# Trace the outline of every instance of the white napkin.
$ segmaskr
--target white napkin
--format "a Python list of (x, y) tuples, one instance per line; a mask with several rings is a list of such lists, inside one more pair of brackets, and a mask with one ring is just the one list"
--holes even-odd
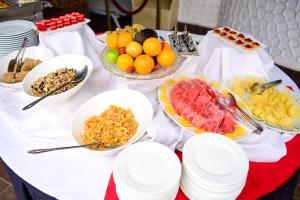
[(245, 75), (249, 75), (260, 76), (268, 79), (268, 71), (273, 68), (274, 62), (272, 58), (262, 49), (249, 53), (242, 52), (242, 51), (235, 48), (215, 37), (212, 34), (208, 33), (202, 40), (199, 46), (200, 57), (199, 60), (199, 65), (201, 68), (198, 72), (207, 78), (214, 81), (223, 82), (232, 79), (236, 76)]
[(100, 65), (99, 57), (98, 56), (100, 52), (100, 41), (97, 39), (95, 34), (87, 24), (77, 24), (73, 26), (67, 27), (64, 29), (59, 29), (52, 32), (41, 32), (39, 35), (39, 39), (40, 43), (39, 46), (44, 46), (52, 50), (56, 55), (73, 54), (80, 54), (85, 55), (92, 60), (95, 67), (99, 67)]

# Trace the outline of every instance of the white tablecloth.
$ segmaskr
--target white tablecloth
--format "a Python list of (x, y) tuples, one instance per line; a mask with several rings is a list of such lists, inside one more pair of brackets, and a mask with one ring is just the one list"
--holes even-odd
[[(105, 157), (94, 154), (87, 153), (78, 149), (67, 150), (35, 155), (28, 154), (27, 151), (34, 146), (42, 147), (39, 142), (31, 140), (28, 136), (13, 128), (12, 122), (3, 116), (0, 109), (0, 155), (4, 162), (17, 174), (30, 184), (42, 191), (58, 199), (69, 200), (96, 200), (103, 199), (104, 197), (108, 181), (111, 174), (114, 156), (107, 156)], [(294, 82), (276, 66), (270, 73), (270, 77), (274, 77), (283, 79), (285, 85), (289, 85), (294, 87), (298, 93), (299, 90)], [(105, 89), (100, 86), (98, 91), (93, 91), (98, 93), (108, 89), (116, 87), (115, 85), (108, 85)], [(0, 95), (3, 95), (6, 89), (0, 86)], [(98, 68), (94, 73), (104, 69)], [(90, 82), (97, 81), (91, 77)], [(82, 90), (88, 89), (86, 86)]]

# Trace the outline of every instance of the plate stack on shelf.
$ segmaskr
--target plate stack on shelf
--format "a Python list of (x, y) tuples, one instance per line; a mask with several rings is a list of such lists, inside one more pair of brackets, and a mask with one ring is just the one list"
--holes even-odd
[(175, 199), (178, 191), (181, 174), (181, 164), (176, 154), (166, 147), (160, 144), (152, 142), (140, 142), (128, 147), (121, 152), (119, 154), (114, 162), (113, 175), (115, 181), (117, 194), (120, 200), (170, 200)]
[(31, 21), (19, 20), (14, 20), (10, 21), (0, 22), (0, 58), (10, 53), (15, 50), (19, 49), (22, 44), (24, 38), (27, 37), (28, 41), (26, 46), (37, 46), (39, 43), (38, 34), (36, 30), (35, 29), (35, 25)]
[(239, 145), (227, 137), (213, 133), (202, 133), (204, 134), (196, 135), (187, 141), (183, 149), (183, 154), (182, 167), (183, 165), (180, 187), (186, 196), (191, 200), (202, 199), (211, 200), (209, 199), (219, 200), (236, 199), (245, 185), (249, 167), (249, 162), (245, 153)]

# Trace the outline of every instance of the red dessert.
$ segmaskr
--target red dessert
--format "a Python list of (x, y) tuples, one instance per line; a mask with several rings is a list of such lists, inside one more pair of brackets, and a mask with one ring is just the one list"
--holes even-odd
[(50, 26), (50, 30), (56, 30), (57, 28), (57, 26), (55, 24), (54, 26)]
[(251, 42), (253, 41), (249, 38), (247, 38), (243, 41), (247, 42)]
[(215, 33), (219, 33), (222, 32), (218, 29), (214, 29), (213, 32)]
[(257, 42), (253, 42), (252, 45), (259, 47), (261, 45)]
[(228, 35), (226, 34), (228, 33), (223, 32), (219, 35), (224, 36)]
[(246, 37), (242, 34), (238, 34), (238, 37), (240, 38), (244, 38)]
[(238, 41), (237, 39), (236, 44), (241, 45), (245, 44), (244, 43), (243, 41), (239, 40)]
[(64, 26), (64, 24), (59, 24), (58, 23), (57, 28), (63, 28)]
[(235, 35), (238, 33), (234, 31), (230, 31), (230, 34)]
[(222, 29), (226, 32), (229, 32), (231, 30), (227, 27), (225, 27)]
[(198, 79), (192, 79), (185, 81), (181, 81), (176, 84), (171, 91), (171, 102), (174, 109), (177, 113), (192, 124), (195, 128), (202, 129), (209, 132), (215, 132), (223, 134), (233, 132), (235, 128), (236, 121), (232, 114), (227, 111), (223, 109), (217, 104), (216, 99), (220, 94), (215, 93), (213, 89), (210, 85), (203, 81)]
[(36, 27), (38, 31), (43, 31), (41, 32), (46, 31), (46, 26), (44, 21), (39, 21), (41, 22), (36, 22)]
[(235, 40), (235, 38), (231, 36), (228, 36), (228, 39), (231, 40)]
[(243, 47), (250, 49), (252, 48), (252, 46), (248, 44), (247, 44)]

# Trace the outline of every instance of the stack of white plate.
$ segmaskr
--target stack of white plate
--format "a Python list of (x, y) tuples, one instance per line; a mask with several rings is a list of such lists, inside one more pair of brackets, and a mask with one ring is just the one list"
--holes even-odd
[(24, 38), (27, 37), (28, 41), (26, 46), (37, 46), (39, 43), (38, 34), (36, 30), (35, 32), (35, 25), (31, 21), (19, 20), (14, 20), (10, 21), (0, 22), (0, 58), (6, 55), (15, 50), (19, 49), (22, 44)]
[(193, 137), (187, 141), (183, 149), (183, 159), (182, 161), (183, 169), (180, 186), (185, 195), (192, 200), (204, 199), (207, 200), (229, 200), (236, 199), (241, 192), (245, 184), (249, 167), (249, 162), (245, 153), (239, 145), (232, 140), (224, 136), (213, 133), (205, 133)]
[(170, 200), (175, 199), (178, 191), (181, 174), (181, 164), (176, 154), (166, 147), (160, 144), (152, 142), (141, 142), (130, 146), (120, 152), (115, 161), (113, 171), (113, 176), (115, 181), (117, 194), (120, 200)]

